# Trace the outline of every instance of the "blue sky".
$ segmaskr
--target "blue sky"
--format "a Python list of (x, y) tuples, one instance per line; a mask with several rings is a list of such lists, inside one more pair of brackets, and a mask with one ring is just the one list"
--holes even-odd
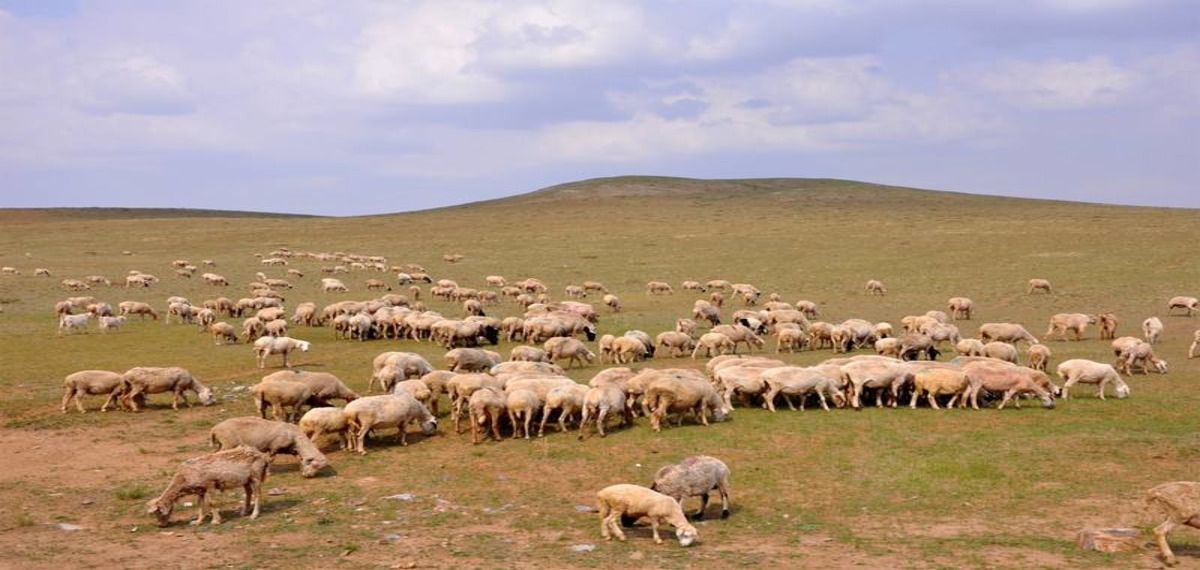
[(1002, 3), (937, 0), (420, 1), (230, 0), (0, 0), (0, 207), (71, 206), (189, 207), (348, 215), (414, 210), (517, 194), (584, 178), (631, 174), (701, 177), (832, 177), (964, 192), (1130, 204), (1200, 208), (1200, 7), (1188, 0), (1010, 0)]

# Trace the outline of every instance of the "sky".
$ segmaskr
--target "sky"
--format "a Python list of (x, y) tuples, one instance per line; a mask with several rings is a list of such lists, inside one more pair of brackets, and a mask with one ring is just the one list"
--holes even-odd
[(596, 177), (638, 174), (703, 178), (804, 177), (841, 178), (940, 190), (1137, 205), (1200, 208), (1200, 3), (1193, 0), (692, 0), (254, 0), (0, 0), (0, 207), (100, 206), (206, 208), (335, 215), (359, 215), (416, 210), (525, 193), (556, 184)]

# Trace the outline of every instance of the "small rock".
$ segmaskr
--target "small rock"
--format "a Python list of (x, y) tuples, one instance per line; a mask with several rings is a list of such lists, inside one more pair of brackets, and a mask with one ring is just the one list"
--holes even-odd
[(578, 552), (590, 552), (595, 550), (596, 546), (593, 544), (578, 544), (571, 546), (571, 550)]
[(66, 531), (75, 531), (82, 530), (84, 527), (78, 525), (67, 523), (58, 523), (56, 526), (60, 529)]
[(401, 536), (398, 534), (390, 533), (385, 535), (381, 538), (380, 543), (385, 544), (394, 544), (400, 540)]
[(598, 508), (594, 506), (588, 505), (577, 505), (573, 508), (578, 512), (598, 512)]
[(286, 491), (281, 488), (272, 488), (267, 491), (268, 496), (281, 496), (286, 494)]
[(415, 499), (415, 495), (411, 493), (402, 493), (394, 495), (382, 497), (385, 499), (397, 500), (402, 501), (411, 501)]
[(139, 528), (138, 526), (134, 526), (130, 528), (130, 532), (133, 533), (134, 533), (138, 532)]
[(91, 498), (86, 498), (81, 501), (81, 505), (91, 505), (95, 503), (95, 500)]
[(238, 392), (242, 391), (246, 389), (246, 386), (242, 385), (238, 385), (231, 388), (230, 387), (230, 391), (237, 392)]
[(1137, 529), (1129, 528), (1089, 529), (1080, 530), (1077, 536), (1077, 544), (1080, 549), (1112, 553), (1134, 551), (1140, 548), (1140, 534)]
[(645, 554), (641, 551), (636, 551), (630, 554), (629, 558), (632, 560), (642, 560), (645, 556)]
[(181, 504), (184, 507), (192, 507), (194, 503), (190, 502), (185, 502)]

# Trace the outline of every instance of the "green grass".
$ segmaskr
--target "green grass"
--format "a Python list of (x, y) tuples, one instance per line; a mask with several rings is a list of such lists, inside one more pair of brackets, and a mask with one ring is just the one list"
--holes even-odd
[[(51, 306), (67, 296), (57, 282), (99, 273), (115, 281), (134, 268), (163, 279), (151, 289), (97, 288), (89, 293), (112, 303), (140, 299), (162, 310), (167, 296), (240, 298), (257, 271), (283, 278), (284, 268), (262, 266), (256, 256), (276, 249), (385, 255), (391, 265), (422, 264), (435, 276), (481, 289), (488, 274), (542, 278), (559, 299), (564, 285), (598, 279), (622, 298), (625, 311), (601, 316), (601, 334), (639, 328), (655, 335), (689, 312), (696, 294), (648, 297), (644, 282), (721, 279), (751, 283), (788, 301), (812, 299), (828, 322), (854, 317), (889, 322), (944, 306), (948, 296), (969, 295), (979, 307), (975, 319), (958, 324), (969, 335), (984, 321), (1018, 321), (1040, 336), (1051, 313), (1114, 311), (1122, 321), (1117, 334), (1135, 334), (1141, 319), (1159, 314), (1168, 328), (1158, 351), (1171, 365), (1170, 374), (1132, 377), (1132, 398), (1100, 402), (1085, 388), (1051, 412), (1027, 403), (1021, 410), (893, 410), (777, 412), (741, 407), (724, 423), (651, 432), (645, 422), (582, 442), (551, 428), (544, 440), (472, 444), (444, 421), (441, 435), (399, 447), (388, 438), (373, 442), (366, 457), (329, 452), (337, 476), (302, 481), (287, 457), (266, 484), (288, 490), (259, 521), (238, 521), (217, 532), (253, 556), (254, 544), (282, 533), (299, 539), (271, 552), (280, 566), (318, 555), (347, 567), (374, 567), (397, 547), (377, 544), (386, 520), (398, 521), (399, 533), (440, 563), (495, 568), (518, 556), (534, 565), (602, 566), (610, 557), (655, 567), (817, 565), (837, 552), (839, 563), (912, 567), (1129, 567), (1132, 555), (1097, 555), (1075, 551), (1070, 536), (1084, 525), (1148, 524), (1135, 516), (1140, 491), (1163, 481), (1192, 478), (1200, 443), (1194, 420), (1197, 366), (1183, 357), (1199, 320), (1165, 315), (1168, 296), (1199, 293), (1200, 266), (1193, 262), (1200, 211), (1122, 207), (932, 192), (831, 180), (712, 181), (626, 177), (569, 184), (515, 198), (421, 212), (351, 218), (279, 217), (246, 214), (76, 210), (0, 211), (0, 265), (19, 267), (22, 276), (0, 275), (0, 342), (6, 353), (0, 425), (28, 434), (95, 433), (139, 450), (121, 484), (97, 481), (99, 491), (132, 500), (162, 487), (178, 461), (206, 451), (208, 425), (254, 411), (243, 390), (263, 376), (246, 345), (218, 346), (192, 326), (133, 320), (117, 333), (57, 335)], [(648, 481), (657, 467), (694, 453), (716, 454), (733, 467), (733, 518), (703, 523), (700, 548), (655, 547), (641, 530), (624, 545), (602, 543), (595, 514), (574, 511), (608, 483)], [(121, 370), (136, 366), (184, 365), (215, 389), (219, 405), (172, 411), (161, 394), (142, 413), (96, 412), (101, 398), (85, 397), (88, 414), (59, 413), (61, 377), (84, 368)], [(335, 341), (330, 329), (294, 327), (291, 335), (313, 341), (315, 349), (294, 359), (298, 368), (333, 372), (357, 390), (365, 390), (373, 356), (385, 350), (415, 351), (440, 366), (443, 350), (425, 343)], [(342, 275), (351, 292), (323, 295), (316, 285), (327, 262), (295, 258), (289, 266), (306, 272), (286, 294), (287, 304), (373, 298), (362, 286), (375, 273)], [(222, 290), (173, 276), (173, 259), (212, 259), (234, 286)], [(1054, 362), (1076, 357), (1110, 360), (1108, 346), (1092, 328), (1083, 342), (1050, 342)], [(1025, 295), (1025, 281), (1044, 276), (1055, 284), (1055, 295)], [(134, 509), (101, 535), (148, 522)], [(888, 284), (887, 297), (868, 297), (860, 289), (872, 277)], [(812, 364), (832, 355), (824, 351), (782, 356), (788, 362)], [(429, 308), (458, 316), (458, 306), (426, 297)], [(701, 365), (680, 358), (649, 363), (657, 367)], [(379, 500), (404, 491), (418, 496), (412, 503)], [(488, 310), (495, 317), (521, 313), (506, 303)], [(478, 543), (439, 541), (466, 533), (482, 537)], [(583, 382), (601, 368), (595, 365), (569, 374)], [(591, 554), (569, 551), (577, 543), (598, 544)], [(465, 256), (457, 265), (440, 261), (451, 251)], [(33, 277), (33, 267), (48, 267), (54, 277)], [(24, 500), (0, 485), (0, 499)], [(227, 511), (238, 494), (225, 493)]]

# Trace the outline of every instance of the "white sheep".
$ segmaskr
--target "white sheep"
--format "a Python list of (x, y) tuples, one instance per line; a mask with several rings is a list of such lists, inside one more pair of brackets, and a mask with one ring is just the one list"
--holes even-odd
[(309, 410), (301, 417), (297, 426), (315, 445), (321, 436), (328, 434), (336, 435), (341, 449), (350, 450), (353, 445), (350, 437), (349, 428), (342, 407), (317, 407)]
[[(608, 414), (617, 412), (621, 414), (621, 426), (631, 425), (633, 420), (631, 402), (619, 384), (601, 382), (598, 386), (594, 385), (585, 392), (583, 400), (582, 415), (580, 422), (578, 440), (584, 440), (587, 435), (586, 427), (590, 419), (594, 419), (600, 437), (606, 437), (605, 424)], [(596, 382), (597, 378), (593, 378), (592, 382)]]
[(213, 323), (209, 326), (209, 330), (213, 337), (215, 344), (219, 346), (228, 343), (236, 344), (238, 341), (238, 337), (236, 329), (228, 323), (222, 321)]
[(514, 389), (508, 388), (506, 392), (506, 398), (505, 403), (508, 416), (513, 429), (512, 438), (520, 437), (523, 426), (525, 439), (530, 439), (530, 427), (534, 414), (543, 406), (543, 400), (533, 389)]
[(872, 295), (886, 295), (886, 287), (880, 280), (871, 279), (866, 282), (864, 289), (867, 294)]
[(1031, 334), (1021, 325), (1017, 323), (985, 323), (979, 327), (979, 338), (984, 342), (995, 341), (1006, 342), (1011, 344), (1015, 344), (1021, 341), (1025, 341), (1031, 344), (1035, 344), (1039, 343), (1038, 339)]
[(92, 316), (92, 313), (83, 313), (78, 315), (64, 314), (60, 316), (58, 327), (58, 334), (61, 335), (65, 332), (70, 332), (76, 330), (86, 330)]
[(961, 318), (965, 320), (970, 320), (974, 305), (972, 300), (966, 297), (952, 297), (947, 302), (947, 307), (951, 312), (953, 319), (957, 320)]
[(492, 351), (475, 348), (455, 348), (445, 353), (443, 357), (448, 369), (455, 372), (480, 372), (485, 371), (498, 364), (503, 360), (499, 354)]
[(1028, 280), (1027, 294), (1032, 294), (1036, 292), (1040, 292), (1049, 294), (1053, 292), (1051, 284), (1049, 280), (1040, 278), (1033, 278)]
[(310, 342), (285, 336), (277, 337), (264, 336), (255, 340), (253, 346), (256, 356), (258, 369), (265, 368), (266, 357), (272, 354), (280, 354), (282, 358), (282, 366), (290, 368), (288, 357), (290, 352), (297, 350), (307, 352), (311, 346)]
[(832, 399), (837, 407), (843, 407), (846, 403), (845, 396), (838, 385), (842, 373), (839, 368), (831, 366), (820, 365), (812, 367), (782, 366), (763, 371), (761, 378), (768, 388), (764, 398), (767, 407), (771, 412), (775, 412), (774, 402), (777, 396), (783, 396), (784, 401), (793, 410), (797, 409), (789, 396), (800, 396), (800, 409), (804, 411), (807, 395), (815, 393), (823, 409), (829, 411), (828, 400)]
[(648, 488), (630, 484), (618, 484), (604, 488), (597, 493), (597, 499), (601, 521), (601, 535), (606, 540), (610, 540), (614, 534), (622, 542), (626, 538), (618, 522), (623, 518), (647, 517), (650, 521), (653, 537), (656, 545), (663, 542), (658, 532), (659, 526), (665, 523), (676, 527), (676, 538), (682, 546), (691, 546), (698, 538), (698, 531), (687, 520), (678, 501), (671, 497)]
[(956, 353), (962, 356), (985, 356), (985, 345), (977, 339), (968, 339), (961, 339), (955, 346)]
[[(552, 361), (567, 359), (567, 368), (569, 369), (573, 363), (577, 362), (582, 369), (585, 361), (590, 364), (595, 360), (596, 356), (583, 342), (575, 338), (563, 337), (557, 337), (547, 341), (545, 350)], [(559, 341), (552, 344), (551, 341)]]
[(491, 437), (497, 441), (501, 441), (500, 428), (500, 421), (506, 411), (506, 397), (501, 389), (485, 386), (472, 393), (468, 400), (468, 406), (472, 432), (472, 444), (480, 444), (480, 433), (489, 434), (489, 425)]
[(301, 429), (291, 424), (254, 417), (236, 417), (221, 421), (210, 430), (210, 444), (219, 451), (243, 446), (247, 446), (267, 454), (271, 462), (277, 454), (295, 455), (299, 458), (301, 475), (306, 478), (315, 477), (328, 463), (327, 459)]
[(1048, 346), (1042, 344), (1030, 345), (1027, 350), (1028, 366), (1034, 370), (1045, 371), (1052, 353)]
[(126, 321), (126, 317), (122, 315), (123, 316), (102, 316), (98, 317), (98, 323), (99, 329), (106, 332), (118, 330)]
[(1077, 383), (1094, 384), (1098, 385), (1097, 397), (1105, 400), (1104, 389), (1107, 384), (1113, 384), (1118, 398), (1126, 398), (1129, 394), (1129, 388), (1112, 365), (1084, 359), (1070, 359), (1059, 364), (1056, 370), (1057, 375), (1064, 381), (1061, 391), (1061, 397), (1065, 399), (1069, 398), (1069, 389)]
[(1159, 340), (1164, 329), (1162, 321), (1155, 315), (1144, 320), (1142, 324), (1143, 338), (1148, 344), (1156, 344)]
[(920, 395), (925, 395), (931, 408), (940, 409), (935, 396), (941, 395), (952, 395), (947, 405), (948, 408), (953, 407), (957, 401), (964, 408), (966, 404), (965, 394), (970, 385), (966, 376), (961, 369), (935, 367), (937, 368), (926, 368), (916, 371), (913, 376), (913, 387), (910, 408), (915, 409)]
[(348, 403), (343, 410), (348, 425), (355, 435), (354, 449), (359, 453), (365, 455), (365, 437), (371, 430), (386, 427), (398, 427), (398, 438), (402, 446), (407, 444), (407, 425), (413, 422), (418, 422), (424, 435), (429, 436), (437, 431), (437, 419), (428, 412), (427, 408), (405, 391), (397, 394), (363, 397)]
[(159, 496), (146, 503), (147, 513), (155, 515), (157, 524), (162, 527), (167, 526), (175, 502), (183, 496), (196, 495), (199, 499), (199, 516), (190, 524), (195, 525), (201, 524), (210, 511), (212, 515), (212, 524), (219, 524), (221, 520), (220, 511), (211, 505), (211, 492), (239, 487), (244, 488), (245, 500), (241, 514), (252, 519), (259, 517), (262, 494), (261, 486), (268, 473), (269, 459), (266, 454), (247, 447), (239, 447), (234, 449), (213, 453), (184, 461), (179, 467), (166, 489)]
[(106, 401), (102, 404), (100, 411), (105, 412), (109, 406), (115, 402), (120, 394), (120, 390), (122, 374), (117, 372), (98, 370), (83, 370), (68, 375), (64, 378), (63, 385), (64, 391), (61, 409), (62, 413), (67, 413), (67, 407), (70, 400), (74, 399), (77, 409), (82, 413), (86, 412), (81, 400), (83, 395), (108, 395)]
[(1186, 309), (1188, 317), (1193, 316), (1196, 310), (1200, 309), (1200, 301), (1196, 297), (1184, 296), (1177, 296), (1171, 298), (1168, 303), (1168, 315), (1173, 309), (1180, 308)]
[(1118, 357), (1118, 368), (1126, 374), (1132, 374), (1133, 369), (1136, 365), (1144, 373), (1148, 372), (1149, 368), (1153, 367), (1158, 373), (1165, 374), (1169, 368), (1166, 361), (1156, 356), (1151, 345), (1145, 341), (1140, 341), (1125, 348)]
[(577, 411), (583, 410), (585, 404), (584, 399), (590, 387), (572, 382), (553, 387), (547, 392), (545, 397), (539, 429), (538, 437), (543, 437), (546, 424), (552, 411), (559, 410), (558, 427), (560, 432), (567, 431), (567, 424)]
[(674, 358), (690, 354), (695, 348), (695, 342), (689, 334), (677, 331), (665, 331), (656, 336), (655, 341), (656, 348), (665, 349), (670, 358)]
[(1178, 481), (1158, 485), (1149, 490), (1145, 498), (1146, 504), (1160, 510), (1166, 518), (1154, 530), (1156, 541), (1165, 565), (1174, 566), (1179, 562), (1168, 545), (1167, 537), (1176, 527), (1189, 526), (1200, 529), (1200, 482)]
[(691, 411), (700, 419), (703, 425), (708, 425), (708, 413), (713, 413), (715, 421), (724, 421), (728, 411), (716, 389), (703, 376), (685, 375), (669, 375), (665, 374), (654, 379), (647, 385), (644, 398), (644, 406), (653, 411), (650, 415), (652, 430), (660, 431), (667, 412), (680, 412), (679, 423), (682, 423), (682, 413)]
[[(269, 405), (274, 419), (290, 422), (294, 421), (299, 417), (301, 408), (308, 400), (312, 394), (311, 389), (308, 385), (302, 382), (278, 379), (272, 380), (265, 379), (251, 388), (256, 409), (262, 418), (266, 418), (266, 411)], [(289, 409), (286, 415), (281, 412), (285, 409)]]
[(1194, 358), (1197, 347), (1200, 346), (1200, 329), (1193, 332), (1193, 341), (1189, 347), (1188, 354), (1188, 358), (1190, 359)]
[(721, 519), (725, 519), (730, 515), (729, 506), (729, 479), (731, 472), (725, 463), (714, 457), (702, 455), (685, 458), (678, 463), (664, 466), (657, 471), (650, 489), (671, 497), (682, 505), (684, 499), (693, 496), (701, 496), (701, 506), (692, 516), (693, 520), (702, 518), (709, 499), (709, 494), (715, 490), (719, 493), (722, 503)]

